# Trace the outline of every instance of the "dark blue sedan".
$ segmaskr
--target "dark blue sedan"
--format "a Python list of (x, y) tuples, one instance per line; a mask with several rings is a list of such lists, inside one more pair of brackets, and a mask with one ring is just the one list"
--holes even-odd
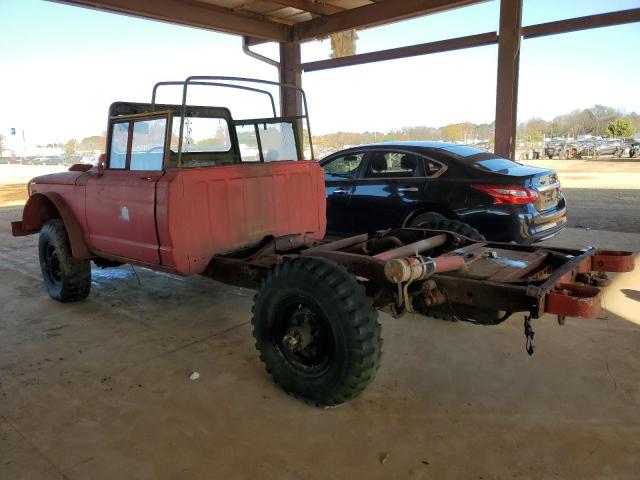
[(327, 201), (327, 229), (330, 234), (341, 236), (403, 226), (452, 230), (469, 236), (504, 242), (530, 243), (551, 237), (563, 229), (566, 223), (566, 203), (555, 171), (521, 164), (470, 146), (440, 142), (415, 141), (372, 144), (346, 149), (333, 154), (320, 161), (325, 173)]

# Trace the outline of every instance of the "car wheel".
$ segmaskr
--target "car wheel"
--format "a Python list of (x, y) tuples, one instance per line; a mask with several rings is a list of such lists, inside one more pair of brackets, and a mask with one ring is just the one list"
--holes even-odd
[(286, 392), (321, 407), (336, 406), (357, 397), (374, 378), (381, 361), (381, 327), (377, 320), (377, 313), (363, 286), (345, 268), (323, 258), (300, 257), (285, 262), (270, 271), (255, 295), (252, 322), (256, 346), (262, 361), (276, 383)]
[(73, 259), (67, 232), (63, 222), (58, 218), (45, 224), (40, 231), (38, 250), (44, 284), (51, 298), (61, 302), (71, 302), (85, 299), (89, 295), (91, 284), (91, 276), (90, 261)]
[(419, 214), (411, 221), (410, 226), (412, 228), (417, 228), (437, 230), (446, 230), (469, 238), (473, 240), (482, 241), (487, 239), (476, 229), (465, 223), (454, 220), (449, 220), (440, 214), (432, 212), (427, 213)]

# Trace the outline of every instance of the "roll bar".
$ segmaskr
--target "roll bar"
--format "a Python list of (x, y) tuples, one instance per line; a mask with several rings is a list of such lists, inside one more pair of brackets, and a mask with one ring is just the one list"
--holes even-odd
[[(246, 86), (214, 82), (191, 82), (192, 85), (202, 85), (215, 86), (245, 90), (264, 94), (269, 96), (270, 101), (274, 118), (278, 116), (277, 115), (274, 99), (272, 93), (266, 90)], [(175, 85), (183, 85), (184, 81), (162, 81), (164, 82), (159, 82), (154, 85), (153, 89), (151, 102), (153, 107), (155, 106), (155, 101), (158, 87)]]
[(244, 77), (222, 76), (191, 76), (182, 81), (173, 81), (159, 82), (154, 85), (152, 95), (152, 105), (154, 107), (157, 90), (160, 86), (173, 85), (182, 85), (183, 87), (181, 108), (182, 110), (179, 134), (178, 157), (178, 164), (181, 164), (182, 152), (182, 146), (184, 130), (184, 122), (186, 111), (187, 90), (189, 85), (219, 86), (225, 88), (233, 88), (267, 94), (270, 98), (274, 114), (274, 118), (278, 118), (276, 114), (275, 104), (271, 93), (265, 90), (247, 86), (224, 83), (220, 82), (239, 82), (259, 84), (275, 86), (282, 88), (287, 88), (295, 90), (301, 94), (304, 110), (303, 115), (293, 118), (306, 120), (309, 139), (309, 145), (312, 159), (314, 157), (310, 123), (306, 95), (303, 89), (294, 85), (278, 82)]

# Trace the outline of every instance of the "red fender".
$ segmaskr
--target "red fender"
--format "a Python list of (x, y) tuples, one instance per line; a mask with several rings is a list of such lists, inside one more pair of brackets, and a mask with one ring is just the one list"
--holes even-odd
[(29, 197), (23, 211), (23, 220), (20, 222), (12, 222), (12, 232), (14, 236), (21, 236), (33, 234), (39, 232), (43, 224), (50, 220), (57, 218), (61, 218), (64, 224), (68, 234), (73, 257), (78, 259), (85, 258), (89, 258), (93, 256), (90, 251), (83, 232), (74, 214), (62, 197), (58, 193), (52, 192), (36, 193)]

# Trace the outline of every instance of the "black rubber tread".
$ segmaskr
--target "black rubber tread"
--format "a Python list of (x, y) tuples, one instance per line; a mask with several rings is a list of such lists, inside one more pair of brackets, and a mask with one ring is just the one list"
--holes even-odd
[[(72, 257), (71, 249), (67, 232), (63, 222), (59, 219), (55, 219), (48, 222), (41, 228), (38, 247), (40, 263), (44, 284), (51, 298), (61, 302), (72, 302), (85, 299), (89, 295), (91, 286), (91, 269), (89, 260), (79, 260)], [(57, 283), (52, 282), (46, 273), (46, 265), (44, 259), (44, 250), (49, 243), (57, 250), (62, 279)]]
[(487, 239), (476, 229), (465, 223), (459, 221), (447, 219), (439, 214), (430, 212), (428, 213), (420, 214), (413, 219), (410, 225), (413, 228), (419, 228), (450, 231), (478, 241), (483, 241)]
[[(337, 406), (355, 398), (372, 382), (380, 365), (382, 350), (381, 328), (378, 319), (378, 314), (364, 288), (345, 268), (326, 259), (315, 257), (298, 257), (286, 261), (269, 272), (256, 293), (252, 313), (253, 334), (256, 340), (255, 346), (266, 369), (276, 383), (286, 392), (318, 407), (330, 407)], [(288, 363), (278, 350), (272, 338), (272, 324), (276, 305), (289, 295), (304, 295), (316, 302), (330, 324), (334, 338), (335, 358), (327, 371), (318, 377), (306, 377)]]

